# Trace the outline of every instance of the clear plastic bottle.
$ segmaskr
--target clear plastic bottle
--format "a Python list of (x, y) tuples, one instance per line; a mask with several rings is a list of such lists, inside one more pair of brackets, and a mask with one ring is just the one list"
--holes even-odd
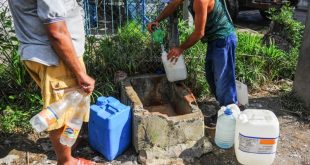
[(71, 120), (68, 121), (65, 126), (62, 134), (60, 138), (60, 143), (67, 146), (71, 147), (75, 142), (77, 138), (83, 123), (83, 119), (85, 114), (90, 108), (90, 98), (91, 97), (87, 96), (83, 98), (79, 105), (78, 105), (76, 110), (71, 119)]
[(30, 122), (32, 126), (37, 132), (41, 132), (47, 129), (50, 125), (55, 123), (56, 121), (57, 123), (58, 118), (63, 115), (65, 111), (69, 108), (74, 106), (82, 100), (83, 96), (79, 91), (71, 91), (73, 92), (68, 92), (68, 93), (64, 95), (64, 97), (60, 100), (50, 105), (45, 109), (44, 109), (39, 113), (30, 119)]
[(166, 74), (168, 81), (171, 82), (177, 81), (184, 80), (187, 78), (187, 71), (186, 66), (185, 64), (183, 55), (180, 55), (176, 63), (173, 63), (167, 59), (167, 53), (164, 49), (163, 44), (162, 47), (162, 60)]
[(218, 147), (225, 149), (231, 148), (232, 147), (234, 143), (235, 129), (236, 124), (236, 120), (231, 109), (230, 108), (226, 108), (226, 109), (222, 115), (220, 115), (217, 121), (215, 135), (215, 142)]

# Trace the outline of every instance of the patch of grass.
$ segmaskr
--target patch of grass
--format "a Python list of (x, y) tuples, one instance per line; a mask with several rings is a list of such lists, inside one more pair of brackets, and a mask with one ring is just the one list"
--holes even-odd
[(299, 50), (293, 49), (288, 52), (278, 49), (276, 45), (272, 41), (268, 46), (262, 43), (262, 36), (258, 36), (254, 34), (246, 33), (238, 33), (238, 42), (237, 53), (236, 68), (237, 79), (241, 80), (250, 86), (254, 88), (258, 88), (262, 85), (283, 79), (293, 79), (297, 62)]
[(38, 93), (31, 94), (28, 92), (24, 93), (20, 93), (15, 95), (10, 95), (6, 97), (7, 100), (0, 105), (0, 130), (3, 132), (9, 133), (20, 132), (26, 132), (31, 130), (29, 123), (30, 118), (34, 115), (40, 111), (43, 105), (42, 101)]

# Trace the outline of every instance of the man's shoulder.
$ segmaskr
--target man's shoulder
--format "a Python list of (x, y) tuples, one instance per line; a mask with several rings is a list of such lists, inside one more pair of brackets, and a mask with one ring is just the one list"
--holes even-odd
[[(8, 0), (9, 6), (11, 10), (11, 12), (14, 12), (21, 11), (21, 13), (26, 13), (25, 11), (30, 14), (31, 12), (35, 12), (35, 11), (37, 7), (37, 0), (26, 0), (28, 1), (20, 0)], [(14, 10), (17, 9), (19, 10)]]

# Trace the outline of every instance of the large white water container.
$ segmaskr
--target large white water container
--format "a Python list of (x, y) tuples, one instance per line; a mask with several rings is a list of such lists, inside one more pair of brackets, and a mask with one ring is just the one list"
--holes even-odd
[(246, 109), (241, 113), (237, 119), (236, 123), (235, 140), (235, 151), (237, 159), (241, 164), (248, 165), (268, 165), (272, 164), (274, 160), (276, 155), (276, 151), (279, 135), (279, 123), (277, 118), (273, 112), (268, 110), (254, 109)]
[(171, 82), (177, 81), (184, 80), (187, 78), (187, 71), (183, 55), (179, 56), (177, 62), (175, 63), (172, 62), (167, 59), (167, 52), (163, 50), (162, 51), (162, 60), (166, 74), (168, 81)]
[(249, 101), (248, 96), (248, 92), (247, 85), (242, 83), (241, 82), (236, 80), (236, 84), (237, 96), (238, 102), (242, 105), (248, 105)]

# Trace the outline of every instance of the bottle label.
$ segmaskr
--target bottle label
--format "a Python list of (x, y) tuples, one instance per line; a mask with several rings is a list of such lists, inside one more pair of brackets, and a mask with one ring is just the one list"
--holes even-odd
[(254, 137), (246, 136), (239, 133), (239, 150), (243, 151), (243, 152), (259, 154), (273, 154), (276, 152), (276, 148), (278, 137), (276, 138), (270, 138)]
[(57, 121), (57, 117), (55, 113), (49, 109), (48, 108), (44, 110), (39, 113), (39, 115), (45, 119), (48, 125), (52, 125), (53, 124)]
[(66, 125), (63, 132), (63, 137), (69, 139), (77, 139), (80, 129), (78, 129), (72, 128), (67, 125)]

